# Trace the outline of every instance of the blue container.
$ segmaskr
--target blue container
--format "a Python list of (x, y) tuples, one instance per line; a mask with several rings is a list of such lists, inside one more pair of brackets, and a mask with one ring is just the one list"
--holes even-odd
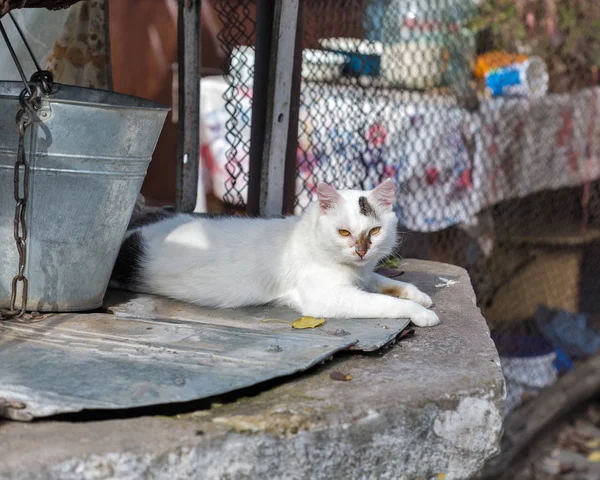
[(531, 57), (525, 61), (499, 68), (486, 73), (485, 78), (485, 82), (487, 87), (493, 96), (499, 96), (510, 95), (528, 97), (539, 97), (545, 95), (547, 91), (549, 79), (545, 63), (539, 57)]
[(493, 96), (499, 96), (512, 90), (515, 93), (527, 94), (521, 74), (522, 64), (514, 64), (506, 67), (498, 68), (485, 76), (486, 85), (490, 90)]
[(366, 54), (343, 52), (339, 52), (348, 57), (348, 63), (346, 67), (349, 75), (354, 76), (358, 76), (362, 75), (369, 76), (379, 76), (380, 72), (380, 55), (372, 54)]

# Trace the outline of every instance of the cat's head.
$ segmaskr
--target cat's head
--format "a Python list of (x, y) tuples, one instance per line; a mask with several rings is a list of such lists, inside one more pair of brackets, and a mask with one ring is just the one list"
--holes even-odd
[(318, 231), (320, 247), (324, 249), (339, 263), (361, 266), (371, 265), (391, 254), (396, 242), (397, 228), (397, 218), (393, 210), (393, 204), (395, 197), (395, 186), (390, 178), (371, 191), (349, 190), (338, 191), (333, 187), (321, 182), (317, 188), (319, 208)]

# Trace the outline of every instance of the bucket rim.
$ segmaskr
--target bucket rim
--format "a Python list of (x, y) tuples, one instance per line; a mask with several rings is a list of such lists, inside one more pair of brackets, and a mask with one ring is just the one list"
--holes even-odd
[[(146, 110), (165, 111), (171, 110), (171, 107), (159, 103), (148, 99), (131, 95), (105, 90), (55, 83), (55, 90), (50, 96), (43, 96), (51, 102), (107, 107), (110, 108), (129, 108)], [(20, 81), (0, 80), (0, 99), (5, 98), (14, 98), (18, 100), (19, 95), (23, 89), (23, 83)]]

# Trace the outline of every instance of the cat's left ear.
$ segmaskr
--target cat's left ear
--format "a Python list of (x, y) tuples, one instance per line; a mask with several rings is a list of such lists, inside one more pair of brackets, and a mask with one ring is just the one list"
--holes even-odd
[(393, 205), (395, 198), (395, 192), (396, 190), (395, 185), (392, 179), (388, 178), (378, 186), (370, 193), (369, 198), (375, 204), (379, 206), (379, 208), (385, 211), (392, 211)]
[(324, 215), (333, 210), (334, 210), (341, 200), (341, 197), (334, 187), (324, 183), (319, 183), (317, 187), (317, 196), (319, 201), (320, 211)]

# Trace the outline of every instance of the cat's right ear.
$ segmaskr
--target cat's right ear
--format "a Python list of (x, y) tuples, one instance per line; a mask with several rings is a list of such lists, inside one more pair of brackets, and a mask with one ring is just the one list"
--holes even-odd
[(334, 187), (324, 183), (319, 183), (317, 187), (317, 197), (318, 197), (321, 214), (326, 214), (331, 211), (334, 210), (341, 200), (341, 197)]
[(372, 191), (369, 197), (373, 202), (385, 211), (392, 211), (394, 199), (395, 199), (395, 185), (392, 179), (388, 178), (385, 180)]

